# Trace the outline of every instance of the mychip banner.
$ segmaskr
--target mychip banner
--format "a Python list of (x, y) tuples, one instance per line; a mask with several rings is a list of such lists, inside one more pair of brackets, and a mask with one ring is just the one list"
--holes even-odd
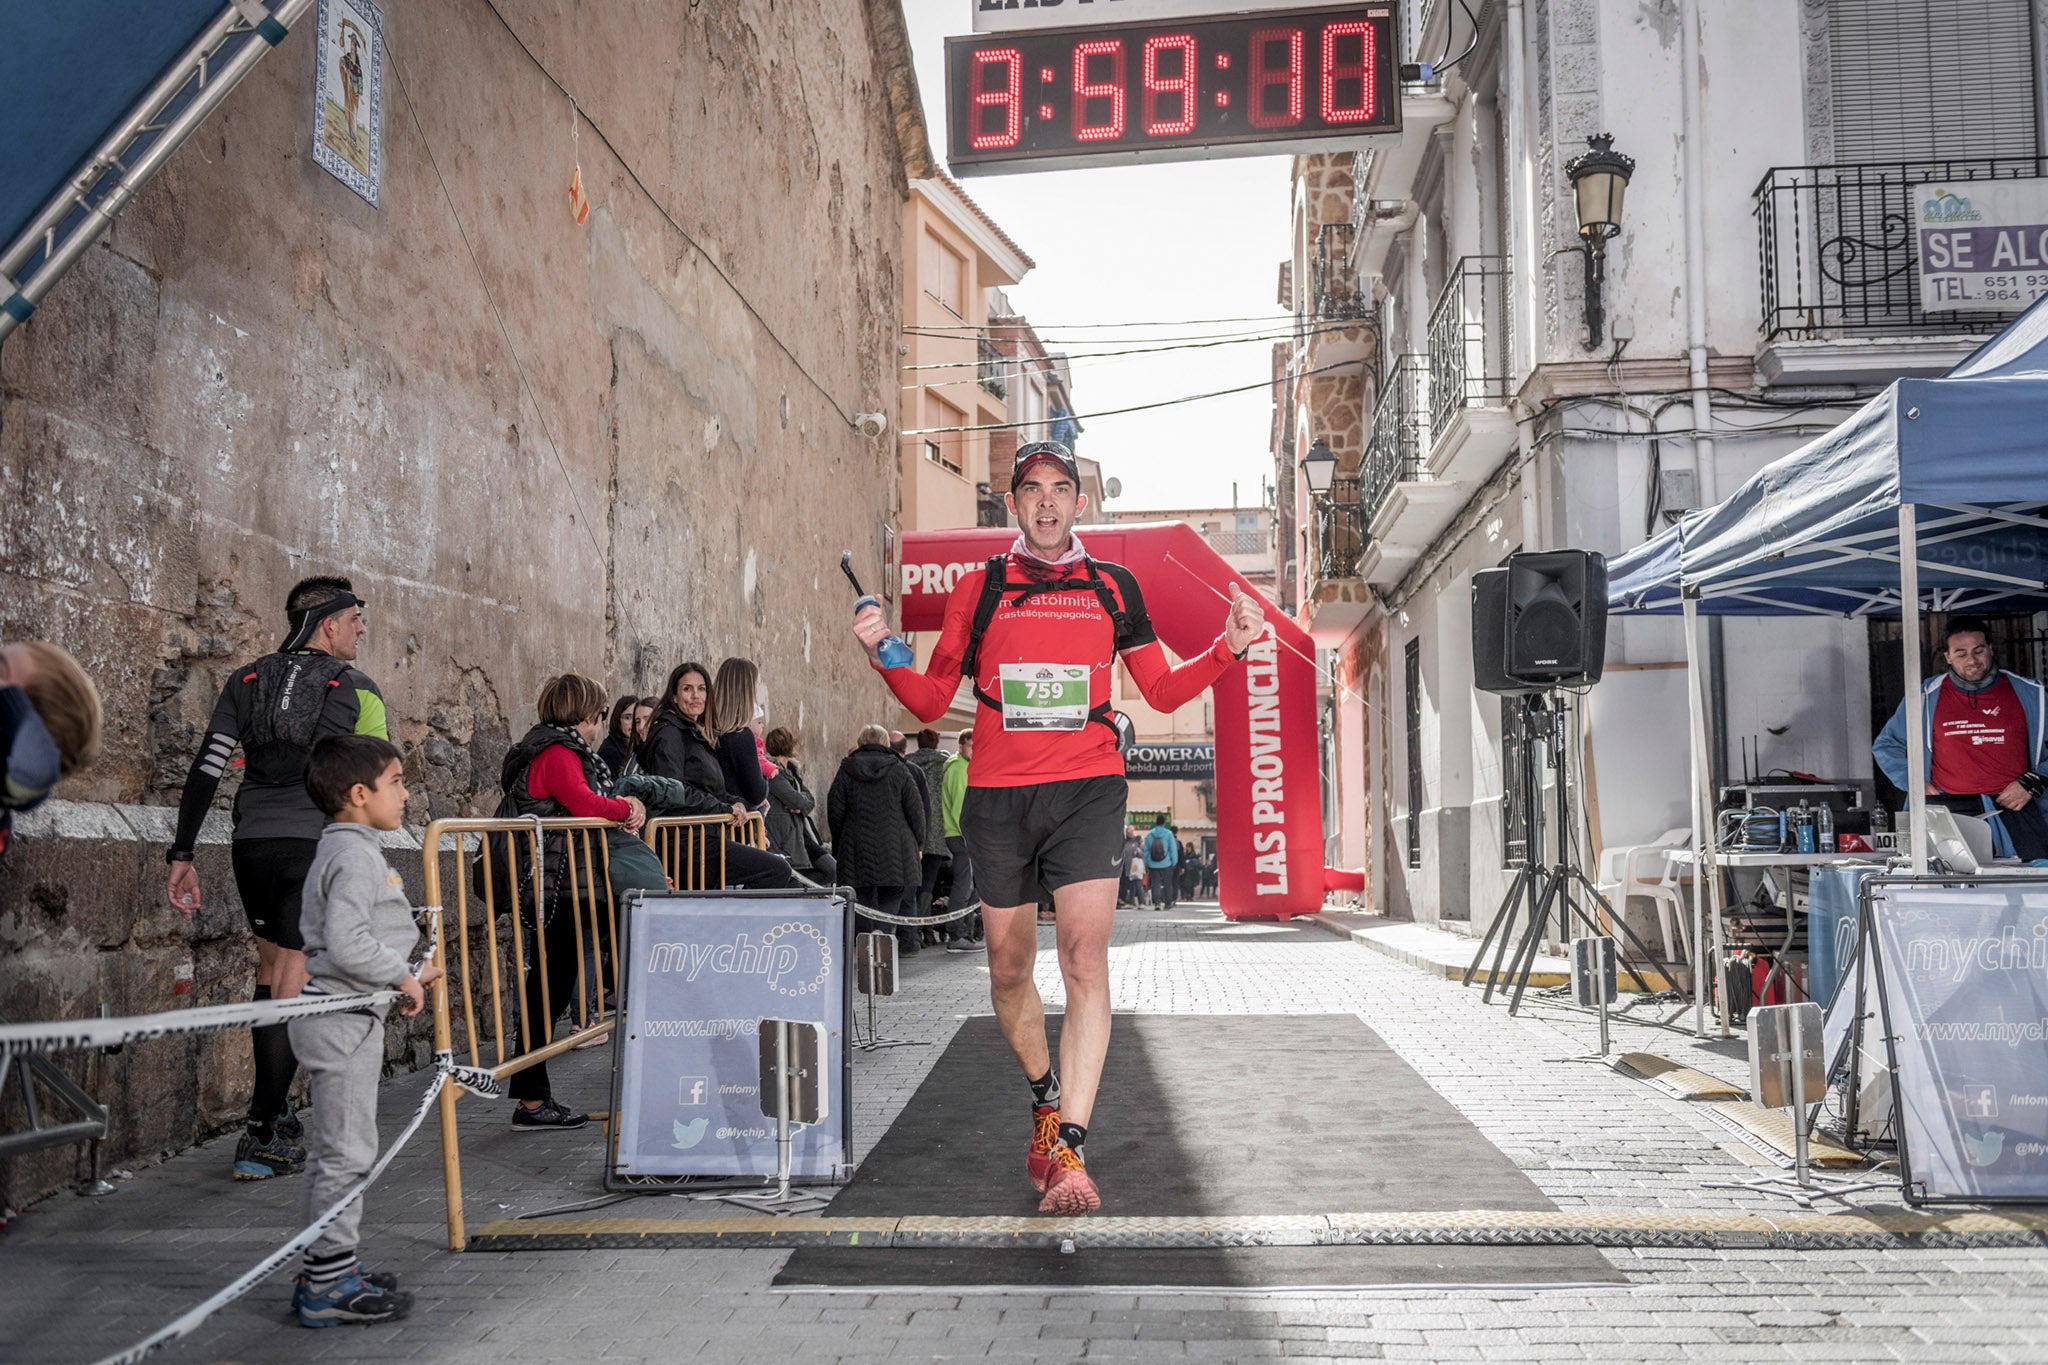
[(1883, 883), (1871, 886), (1870, 918), (1884, 1023), (1894, 1071), (1903, 1191), (1908, 1202), (2048, 1202), (2048, 879), (2002, 880), (1972, 884)]
[(607, 1186), (647, 1177), (774, 1176), (777, 1170), (776, 1123), (761, 1114), (758, 1022), (765, 1017), (823, 1024), (826, 1038), (823, 1122), (794, 1130), (791, 1173), (798, 1180), (842, 1180), (850, 1173), (850, 1068), (848, 1059), (850, 924), (845, 902), (825, 892), (662, 893), (637, 897), (626, 906), (625, 970), (614, 1064), (617, 1147)]

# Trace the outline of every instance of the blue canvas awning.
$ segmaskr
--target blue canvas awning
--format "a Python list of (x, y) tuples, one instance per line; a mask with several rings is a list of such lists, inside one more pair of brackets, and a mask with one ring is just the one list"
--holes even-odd
[(1736, 614), (1898, 615), (1900, 608), (1899, 508), (1917, 507), (1919, 599), (1932, 610), (2048, 608), (2048, 382), (2048, 300), (2041, 301), (1944, 378), (1897, 381), (1835, 429), (1765, 467), (1719, 505), (1693, 514), (1610, 565), (1610, 611), (1676, 612), (1680, 589), (1693, 596), (1699, 611)]
[(288, 27), (314, 0), (67, 0), (0, 6), (0, 98), (7, 102), (7, 135), (0, 139), (0, 340), (28, 318), (56, 280), (264, 54), (284, 39)]

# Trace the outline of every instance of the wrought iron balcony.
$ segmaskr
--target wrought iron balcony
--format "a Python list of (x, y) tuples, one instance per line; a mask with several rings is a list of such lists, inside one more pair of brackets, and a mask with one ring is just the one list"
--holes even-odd
[(1371, 312), (1370, 301), (1363, 292), (1351, 259), (1355, 230), (1349, 221), (1324, 224), (1318, 230), (1313, 266), (1314, 284), (1314, 318), (1318, 323), (1368, 318)]
[(1008, 511), (1003, 498), (994, 492), (989, 483), (976, 483), (977, 527), (1004, 527), (1008, 525)]
[(1425, 356), (1403, 355), (1396, 357), (1381, 388), (1361, 464), (1361, 504), (1368, 523), (1397, 483), (1418, 481), (1429, 478), (1425, 459), (1429, 426), (1429, 400), (1432, 378)]
[(1206, 531), (1203, 539), (1221, 555), (1255, 555), (1268, 553), (1272, 547), (1267, 532), (1258, 528), (1242, 529), (1234, 527), (1224, 527)]
[(1509, 340), (1508, 267), (1503, 257), (1470, 255), (1457, 261), (1434, 307), (1428, 326), (1430, 418), (1434, 430), (1443, 431), (1460, 409), (1477, 406), (1503, 406), (1507, 399), (1509, 380)]
[(1354, 577), (1366, 543), (1366, 512), (1359, 502), (1360, 484), (1356, 477), (1336, 477), (1327, 495), (1315, 498), (1313, 507), (1314, 525), (1313, 549), (1316, 556), (1317, 579), (1324, 580)]
[(1921, 185), (2034, 177), (2041, 166), (2035, 158), (1987, 158), (1966, 160), (1771, 168), (1752, 194), (1758, 226), (1762, 329), (1765, 341), (1876, 335), (1950, 335), (1993, 332), (2011, 320), (2008, 312), (1922, 310), (1916, 273), (1913, 190)]
[(1007, 384), (1004, 355), (986, 336), (977, 338), (977, 380), (984, 390), (999, 400), (1007, 399)]

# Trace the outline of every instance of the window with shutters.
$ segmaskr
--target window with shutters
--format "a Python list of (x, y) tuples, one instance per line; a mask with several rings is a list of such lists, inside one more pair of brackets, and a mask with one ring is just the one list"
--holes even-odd
[(2034, 54), (2029, 0), (1827, 0), (1827, 39), (1835, 164), (1913, 160), (2033, 156), (2037, 154)]
[(1419, 638), (1408, 640), (1404, 652), (1404, 679), (1406, 694), (1406, 733), (1407, 795), (1408, 801), (1406, 850), (1408, 867), (1420, 869), (1422, 862), (1420, 819), (1423, 803), (1421, 670)]
[(966, 264), (963, 256), (929, 229), (923, 238), (923, 290), (956, 316), (964, 317), (963, 307)]
[(925, 397), (925, 425), (930, 431), (924, 438), (926, 459), (957, 474), (963, 472), (964, 453), (970, 433), (945, 429), (967, 426), (967, 415), (964, 410), (929, 392)]

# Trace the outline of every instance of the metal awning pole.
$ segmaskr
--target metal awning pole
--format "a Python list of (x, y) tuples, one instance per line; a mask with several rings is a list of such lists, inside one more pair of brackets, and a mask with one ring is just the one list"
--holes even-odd
[(1706, 1037), (1706, 1002), (1710, 979), (1706, 972), (1705, 917), (1704, 901), (1706, 878), (1704, 859), (1707, 842), (1705, 789), (1708, 779), (1704, 757), (1702, 688), (1696, 665), (1698, 619), (1696, 598), (1682, 596), (1682, 608), (1687, 669), (1688, 743), (1690, 763), (1692, 876), (1690, 897), (1693, 925), (1691, 940), (1696, 1037)]
[[(234, 0), (130, 111), (84, 166), (0, 255), (0, 341), (27, 319), (55, 284), (149, 180), (311, 6), (314, 0), (278, 0), (268, 12), (251, 0)], [(225, 41), (245, 30), (253, 35), (224, 60), (213, 62)], [(161, 122), (165, 109), (196, 82), (191, 98), (173, 117)], [(156, 134), (137, 155), (133, 144), (146, 133)], [(79, 209), (84, 212), (67, 233), (58, 230)], [(31, 272), (16, 276), (40, 252), (43, 260)], [(120, 173), (102, 189), (102, 180), (117, 167)], [(249, 10), (266, 14), (260, 21), (250, 21)]]
[(1907, 786), (1909, 816), (1911, 872), (1918, 877), (1928, 872), (1927, 785), (1926, 717), (1923, 700), (1922, 640), (1919, 607), (1916, 507), (1902, 503), (1898, 509), (1901, 603), (1901, 644), (1905, 677)]

